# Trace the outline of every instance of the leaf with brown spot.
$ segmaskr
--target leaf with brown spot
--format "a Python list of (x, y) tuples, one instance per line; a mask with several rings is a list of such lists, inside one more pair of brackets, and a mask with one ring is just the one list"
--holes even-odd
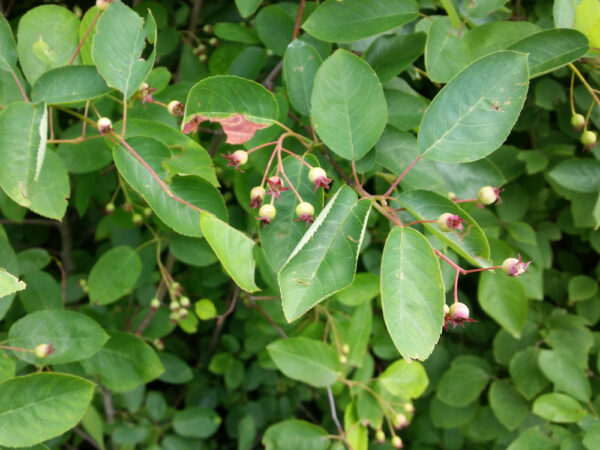
[(216, 122), (222, 126), (223, 130), (227, 136), (227, 144), (242, 144), (252, 139), (257, 131), (268, 126), (267, 124), (263, 124), (250, 121), (242, 114), (235, 114), (232, 116), (224, 118), (212, 118), (195, 114), (183, 127), (183, 132), (187, 134), (196, 131), (200, 123), (204, 121)]

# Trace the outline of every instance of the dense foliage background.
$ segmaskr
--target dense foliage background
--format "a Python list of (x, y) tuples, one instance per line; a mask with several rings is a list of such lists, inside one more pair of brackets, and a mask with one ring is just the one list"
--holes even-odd
[[(28, 448), (275, 449), (460, 448), (600, 449), (600, 371), (599, 344), (600, 152), (594, 144), (600, 121), (600, 0), (515, 1), (491, 0), (340, 0), (285, 2), (253, 0), (133, 1), (53, 2), (1, 0), (0, 33), (0, 446)], [(521, 258), (528, 273), (509, 275), (499, 267), (506, 258)], [(470, 308), (465, 317), (443, 309), (458, 300)]]

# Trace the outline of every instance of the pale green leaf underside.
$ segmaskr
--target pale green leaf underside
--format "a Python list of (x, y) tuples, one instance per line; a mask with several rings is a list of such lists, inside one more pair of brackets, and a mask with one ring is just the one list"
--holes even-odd
[(386, 326), (398, 351), (406, 360), (415, 359), (424, 360), (431, 354), (440, 336), (444, 320), (444, 288), (439, 262), (429, 242), (417, 231), (411, 228), (396, 227), (389, 235), (384, 248), (381, 266), (381, 287), (382, 307)]
[(340, 49), (324, 61), (316, 75), (311, 100), (311, 115), (316, 133), (333, 152), (346, 159), (357, 160), (363, 157), (375, 144), (381, 135), (387, 122), (387, 106), (382, 87), (374, 71), (364, 60), (345, 50)]
[(356, 270), (357, 259), (371, 205), (370, 201), (364, 199), (357, 202), (357, 196), (350, 187), (344, 185), (333, 197), (306, 232), (279, 273), (278, 277), (282, 298), (283, 311), (288, 321), (292, 321), (329, 296), (351, 284)]
[(19, 281), (19, 279), (4, 269), (0, 268), (0, 298), (13, 293), (17, 292), (26, 288), (26, 284), (22, 281)]
[(240, 231), (232, 227), (215, 216), (207, 212), (203, 212), (200, 216), (200, 225), (203, 233), (207, 241), (217, 256), (226, 271), (241, 288), (249, 292), (254, 292), (258, 290), (254, 280), (255, 262), (253, 254), (254, 241)]
[(16, 45), (10, 25), (3, 15), (0, 15), (0, 69), (6, 71), (14, 70), (17, 59), (17, 54)]
[(448, 83), (436, 96), (423, 117), (418, 136), (418, 145), (420, 152), (430, 159), (452, 163), (473, 161), (483, 158), (498, 148), (505, 140), (516, 122), (524, 103), (528, 87), (529, 74), (526, 54), (510, 51), (500, 51), (475, 61)]
[(1, 396), (0, 397), (0, 445), (11, 447), (21, 447), (32, 446), (60, 435), (75, 426), (84, 414), (92, 398), (94, 388), (94, 384), (84, 379), (69, 375), (53, 373), (38, 373), (10, 379), (0, 385)]

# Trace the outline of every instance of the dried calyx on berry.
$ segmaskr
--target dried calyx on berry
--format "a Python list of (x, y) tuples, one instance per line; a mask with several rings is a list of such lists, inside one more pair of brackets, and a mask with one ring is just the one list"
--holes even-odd
[(531, 261), (523, 262), (521, 257), (522, 256), (518, 255), (518, 259), (516, 258), (508, 258), (503, 261), (502, 265), (502, 269), (506, 274), (510, 276), (517, 277), (526, 272), (528, 267), (531, 263)]
[(443, 213), (438, 217), (437, 222), (438, 226), (442, 232), (447, 232), (451, 231), (455, 229), (462, 233), (464, 228), (463, 225), (466, 221), (462, 219), (457, 215), (449, 213)]
[(112, 123), (110, 119), (106, 117), (101, 117), (97, 122), (97, 126), (100, 133), (103, 134), (109, 133), (113, 131), (114, 131), (112, 127)]
[(571, 125), (577, 130), (582, 128), (586, 123), (585, 117), (581, 114), (576, 113), (572, 115), (571, 120)]
[(291, 188), (284, 187), (281, 178), (277, 176), (273, 176), (267, 179), (269, 187), (267, 194), (271, 194), (275, 196), (279, 200), (281, 199), (280, 194), (282, 192), (287, 191)]
[(499, 195), (500, 193), (500, 189), (490, 186), (483, 186), (478, 192), (477, 197), (480, 203), (484, 205), (490, 205), (494, 203), (499, 203), (500, 199)]
[(394, 435), (391, 440), (391, 443), (393, 447), (399, 449), (403, 447), (403, 443), (400, 437), (395, 435)]
[(328, 178), (325, 170), (319, 167), (314, 167), (310, 169), (308, 176), (309, 181), (315, 185), (315, 192), (319, 187), (323, 187), (324, 189), (328, 189), (332, 179)]
[(382, 429), (378, 429), (375, 434), (375, 438), (378, 443), (383, 444), (385, 441), (385, 434), (383, 430)]
[(35, 356), (40, 359), (45, 358), (54, 353), (55, 353), (55, 350), (52, 344), (39, 344), (39, 345), (35, 347), (34, 352)]
[(270, 204), (264, 204), (259, 210), (259, 214), (258, 219), (265, 225), (266, 225), (270, 224), (273, 219), (275, 218), (276, 214), (276, 210), (274, 206)]
[(115, 211), (115, 207), (114, 203), (110, 202), (111, 203), (106, 204), (105, 208), (105, 212), (108, 214), (110, 214), (114, 212)]
[(184, 116), (185, 106), (182, 102), (176, 100), (172, 100), (174, 101), (169, 102), (167, 106), (168, 111), (171, 115), (176, 116)]
[(245, 164), (248, 160), (248, 153), (243, 150), (237, 150), (232, 154), (228, 151), (228, 155), (221, 155), (229, 161), (227, 166), (233, 166), (237, 170), (241, 171), (240, 166)]
[(597, 136), (595, 132), (590, 130), (585, 130), (582, 134), (580, 138), (581, 143), (585, 146), (586, 150), (594, 147), (597, 141)]
[(161, 304), (160, 300), (157, 298), (153, 298), (150, 303), (150, 309), (154, 310), (155, 311), (159, 309)]
[(149, 102), (154, 102), (152, 95), (157, 89), (155, 88), (151, 88), (149, 84), (144, 82), (142, 82), (138, 90), (140, 95), (142, 99), (142, 104), (144, 104), (148, 101)]
[(454, 329), (458, 324), (464, 327), (463, 322), (476, 322), (476, 320), (469, 318), (469, 308), (464, 304), (460, 302), (455, 302), (449, 307), (448, 311), (445, 315), (444, 320), (444, 328), (447, 329), (448, 324), (452, 324)]
[(251, 199), (249, 207), (252, 208), (257, 208), (261, 206), (264, 198), (266, 194), (266, 190), (261, 186), (257, 186), (251, 189), (250, 196)]
[(306, 202), (302, 202), (297, 205), (295, 212), (298, 217), (298, 221), (304, 221), (308, 225), (314, 221), (314, 207), (310, 203)]
[(186, 296), (182, 296), (181, 298), (180, 296), (179, 302), (182, 308), (188, 309), (191, 305), (191, 303), (190, 299)]

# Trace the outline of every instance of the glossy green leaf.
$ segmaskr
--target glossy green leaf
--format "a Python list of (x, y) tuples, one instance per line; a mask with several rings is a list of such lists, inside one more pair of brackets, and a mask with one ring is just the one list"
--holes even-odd
[(88, 374), (98, 376), (99, 381), (109, 389), (115, 392), (125, 392), (130, 391), (157, 378), (164, 370), (154, 350), (141, 339), (128, 333), (122, 332), (112, 332), (110, 338), (98, 353), (81, 363)]
[(524, 103), (528, 87), (527, 55), (511, 51), (500, 51), (480, 59), (469, 66), (457, 76), (437, 94), (424, 116), (419, 130), (418, 145), (421, 153), (434, 160), (453, 163), (473, 161), (483, 158), (498, 148), (505, 140), (516, 122)]
[(142, 265), (139, 255), (131, 247), (125, 246), (120, 246), (112, 249), (103, 254), (94, 265), (90, 273), (88, 283), (90, 302), (100, 304), (107, 304), (112, 303), (131, 291), (134, 287), (141, 273)]
[(291, 104), (297, 111), (304, 115), (309, 115), (311, 108), (311, 97), (315, 75), (321, 65), (322, 60), (318, 52), (309, 44), (301, 40), (294, 40), (288, 47), (285, 53), (283, 65), (283, 76)]
[(403, 72), (408, 67), (423, 53), (425, 43), (426, 35), (420, 32), (406, 35), (385, 35), (381, 36), (372, 43), (364, 54), (364, 58), (376, 72), (381, 82), (384, 83)]
[(489, 400), (490, 405), (495, 415), (502, 424), (509, 430), (513, 430), (520, 426), (528, 414), (529, 410), (527, 404), (523, 398), (508, 382), (502, 381), (493, 381), (488, 392)]
[(598, 48), (600, 45), (600, 11), (598, 8), (598, 0), (583, 0), (577, 4), (575, 14), (575, 28), (579, 31), (586, 35), (590, 43), (590, 46)]
[(181, 359), (175, 355), (166, 352), (162, 352), (158, 355), (160, 360), (160, 361), (165, 370), (158, 379), (164, 382), (174, 384), (184, 384), (190, 382), (194, 376), (191, 368)]
[(569, 301), (581, 301), (589, 299), (595, 296), (598, 291), (598, 282), (593, 278), (586, 275), (575, 275), (569, 280), (568, 287)]
[(421, 396), (429, 384), (429, 380), (426, 371), (422, 364), (417, 361), (407, 362), (407, 360), (399, 360), (388, 366), (384, 372), (379, 375), (378, 380), (388, 392), (395, 396), (405, 398), (417, 398)]
[(597, 193), (600, 188), (600, 161), (589, 158), (569, 158), (559, 163), (551, 169), (548, 175), (551, 180), (563, 187), (576, 192), (585, 193)]
[(545, 30), (527, 37), (510, 46), (508, 49), (528, 54), (528, 60), (530, 79), (552, 71), (561, 67), (581, 57), (587, 53), (589, 46), (587, 38), (581, 33), (575, 30), (561, 29), (554, 29), (550, 30)]
[(476, 400), (487, 385), (490, 380), (489, 375), (481, 368), (472, 364), (462, 363), (457, 363), (444, 373), (438, 384), (436, 396), (440, 400), (449, 405), (456, 407), (464, 407)]
[(435, 223), (424, 223), (425, 228), (471, 263), (481, 267), (489, 265), (490, 249), (485, 235), (473, 218), (457, 205), (446, 197), (429, 191), (419, 190), (401, 193), (398, 197), (398, 202), (418, 220), (436, 220), (442, 214), (446, 212), (457, 215), (466, 221), (464, 225), (466, 231), (470, 227), (470, 231), (461, 237), (452, 232), (442, 232)]
[(152, 138), (144, 137), (135, 137), (127, 140), (127, 144), (152, 168), (171, 193), (192, 205), (184, 204), (174, 199), (168, 194), (154, 177), (123, 143), (114, 150), (114, 159), (118, 170), (125, 180), (137, 191), (142, 195), (159, 218), (176, 231), (187, 236), (198, 237), (202, 236), (199, 224), (201, 210), (205, 210), (217, 215), (221, 219), (227, 219), (227, 211), (222, 197), (218, 190), (207, 181), (200, 178), (189, 176), (184, 177), (178, 176), (171, 177), (170, 183), (166, 184), (168, 177), (168, 172), (162, 165), (163, 161), (168, 160), (171, 156), (170, 150), (162, 143)]
[[(113, 161), (112, 152), (105, 139), (100, 138), (99, 132), (91, 127), (86, 127), (86, 137), (90, 138), (96, 136), (96, 138), (82, 141), (78, 144), (66, 143), (59, 144), (56, 152), (63, 162), (69, 172), (76, 174), (95, 172), (109, 165)], [(82, 136), (82, 127), (81, 123), (76, 123), (64, 131), (60, 136), (61, 139), (73, 139)]]
[(52, 344), (55, 352), (43, 359), (36, 357), (34, 353), (22, 352), (14, 352), (17, 357), (29, 363), (38, 365), (55, 364), (62, 364), (86, 359), (98, 353), (108, 339), (107, 335), (97, 322), (85, 315), (74, 311), (62, 310), (44, 310), (29, 314), (19, 320), (12, 325), (9, 332), (10, 345), (14, 347), (33, 349), (40, 344)]
[(491, 317), (505, 329), (511, 333), (514, 337), (519, 338), (523, 329), (527, 315), (528, 309), (528, 303), (522, 283), (517, 278), (506, 276), (501, 270), (496, 273), (486, 272), (482, 273), (479, 279), (478, 290), (477, 294), (479, 303), (482, 309)]
[(323, 41), (340, 43), (351, 42), (384, 32), (392, 29), (417, 18), (418, 12), (417, 4), (411, 0), (346, 0), (342, 2), (335, 0), (327, 0), (318, 7), (304, 24), (303, 29), (313, 36)]
[(19, 279), (4, 269), (0, 267), (0, 297), (8, 296), (9, 295), (22, 290), (26, 288), (26, 285), (23, 281), (19, 281)]
[(591, 428), (587, 429), (583, 438), (582, 442), (586, 449), (593, 450), (600, 447), (600, 424), (594, 424)]
[(221, 423), (221, 418), (216, 412), (210, 409), (199, 407), (190, 407), (176, 413), (173, 418), (173, 427), (179, 435), (192, 438), (203, 439), (207, 438), (214, 434), (218, 429)]
[[(91, 55), (98, 70), (109, 86), (119, 90), (128, 98), (137, 91), (140, 85), (151, 71), (155, 57), (156, 25), (152, 15), (149, 11), (145, 21), (140, 16), (119, 0), (115, 0), (101, 15), (96, 25)], [(152, 52), (145, 58), (141, 56), (147, 51), (146, 46), (152, 46)]]
[(3, 394), (0, 399), (0, 415), (2, 422), (0, 429), (0, 445), (11, 447), (21, 447), (32, 446), (65, 433), (79, 422), (91, 401), (94, 390), (94, 384), (84, 379), (69, 375), (53, 373), (38, 373), (11, 379), (0, 384), (0, 389)]
[(590, 384), (586, 374), (567, 353), (561, 352), (554, 350), (541, 350), (538, 357), (538, 363), (541, 370), (544, 374), (553, 384), (556, 391), (564, 392), (585, 403), (590, 400), (591, 392)]
[(378, 296), (380, 292), (380, 279), (378, 275), (371, 273), (357, 273), (351, 285), (337, 293), (336, 296), (337, 300), (348, 306), (358, 306)]
[[(83, 64), (88, 65), (94, 65), (91, 52), (92, 52), (92, 45), (96, 31), (97, 21), (97, 16), (101, 13), (96, 6), (93, 6), (87, 10), (83, 16), (79, 28), (79, 38), (81, 42), (87, 33), (87, 37), (81, 46), (80, 53)], [(95, 19), (96, 21), (90, 30), (90, 27)]]
[(444, 403), (436, 397), (433, 397), (430, 402), (429, 407), (429, 414), (434, 425), (439, 428), (446, 429), (461, 427), (466, 425), (473, 420), (479, 408), (479, 402), (473, 402), (464, 407), (458, 407)]
[(182, 127), (185, 133), (191, 132), (203, 121), (207, 120), (220, 123), (227, 136), (227, 143), (234, 144), (241, 144), (251, 139), (257, 131), (270, 125), (278, 118), (279, 108), (275, 97), (263, 86), (253, 81), (233, 76), (213, 76), (200, 81), (193, 86), (188, 95)]
[(229, 225), (210, 213), (201, 213), (200, 220), (200, 224), (203, 234), (220, 261), (226, 271), (241, 288), (249, 292), (254, 292), (258, 290), (254, 280), (255, 264), (253, 253), (254, 241), (243, 233)]
[[(419, 126), (425, 111), (428, 106), (428, 101), (423, 97), (409, 89), (405, 90), (387, 89), (384, 92), (388, 108), (388, 124), (400, 131), (408, 131)], [(415, 138), (411, 135), (414, 141), (415, 152), (418, 152)], [(378, 144), (382, 141), (379, 139)], [(419, 152), (414, 156), (418, 156)]]
[[(46, 71), (62, 66), (68, 65), (76, 50), (79, 43), (78, 31), (79, 27), (79, 20), (74, 13), (64, 7), (56, 5), (43, 5), (32, 9), (26, 12), (19, 21), (17, 36), (17, 50), (21, 67), (27, 79), (31, 85)], [(78, 64), (81, 60), (78, 54), (73, 63)]]
[(69, 182), (67, 172), (59, 158), (52, 151), (46, 151), (47, 131), (47, 110), (44, 104), (36, 106), (29, 103), (13, 103), (5, 108), (0, 115), (0, 147), (4, 149), (0, 154), (0, 185), (6, 194), (17, 203), (28, 208), (41, 215), (52, 218), (61, 219), (66, 209), (67, 203), (66, 198), (69, 194)]
[(191, 238), (180, 235), (175, 235), (171, 241), (170, 245), (170, 249), (176, 259), (187, 264), (199, 267), (204, 267), (214, 263), (218, 260), (216, 256), (205, 239), (201, 238)]
[(320, 341), (303, 337), (294, 337), (275, 341), (268, 345), (267, 349), (276, 366), (284, 375), (295, 380), (301, 381), (315, 387), (328, 387), (337, 381), (341, 368), (338, 356), (330, 346)]
[(509, 372), (517, 390), (528, 400), (531, 400), (548, 385), (548, 380), (541, 371), (538, 364), (539, 349), (531, 347), (518, 352), (511, 358), (509, 366)]
[(25, 310), (29, 313), (46, 309), (61, 309), (63, 305), (60, 284), (48, 272), (42, 271), (33, 271), (23, 276), (23, 280), (28, 287), (24, 290), (19, 292), (19, 298)]
[(328, 432), (324, 429), (312, 423), (306, 421), (295, 419), (290, 419), (270, 426), (263, 435), (262, 442), (266, 450), (296, 450), (300, 449), (307, 450), (325, 450), (329, 448)]
[(344, 415), (344, 430), (346, 439), (349, 447), (355, 450), (368, 450), (368, 430), (366, 426), (360, 422), (356, 410), (356, 406), (354, 402), (350, 402), (346, 407)]
[(557, 393), (549, 393), (541, 396), (536, 399), (533, 404), (533, 413), (550, 421), (560, 423), (571, 423), (579, 421), (587, 415), (586, 410), (574, 399), (568, 395)]
[(110, 90), (94, 66), (65, 66), (58, 68), (49, 70), (40, 76), (36, 81), (32, 88), (31, 97), (32, 101), (36, 103), (44, 102), (50, 104), (68, 104), (96, 98), (107, 94)]
[(372, 330), (373, 314), (373, 309), (370, 301), (365, 301), (355, 309), (351, 317), (349, 325), (346, 329), (346, 335), (342, 337), (349, 348), (349, 352), (347, 358), (349, 364), (359, 367), (363, 367), (365, 355), (369, 352), (367, 351)]
[(266, 6), (260, 9), (255, 19), (255, 26), (259, 36), (265, 47), (278, 56), (283, 56), (286, 50), (287, 45), (292, 41), (293, 32), (297, 13), (297, 5), (290, 3), (283, 3), (283, 2)]
[(334, 152), (345, 159), (357, 160), (363, 157), (377, 141), (382, 133), (387, 121), (387, 108), (381, 85), (372, 68), (360, 58), (345, 50), (340, 49), (324, 61), (316, 74), (311, 101), (313, 122), (315, 130), (324, 143)]
[(93, 404), (90, 404), (84, 415), (81, 420), (81, 424), (84, 430), (99, 444), (101, 448), (100, 450), (104, 450), (104, 444), (103, 440), (104, 430), (104, 424), (102, 416), (99, 413), (94, 407)]
[(386, 326), (397, 349), (405, 359), (426, 359), (432, 352), (441, 334), (444, 318), (444, 288), (439, 263), (429, 242), (415, 229), (395, 227), (389, 235), (384, 248), (381, 266), (381, 287), (382, 307)]
[(367, 220), (372, 203), (365, 199), (357, 201), (357, 196), (351, 188), (344, 186), (335, 194), (304, 235), (279, 273), (278, 278), (281, 291), (283, 311), (288, 321), (296, 319), (324, 299), (351, 284), (355, 274), (359, 249), (364, 235)]
[(235, 0), (235, 3), (239, 11), (241, 16), (245, 18), (250, 16), (256, 11), (262, 0)]
[(17, 52), (15, 40), (9, 23), (2, 14), (0, 18), (0, 69), (6, 71), (14, 70), (17, 60)]
[(528, 450), (533, 448), (548, 449), (556, 449), (557, 446), (555, 441), (537, 427), (534, 426), (523, 431), (519, 435), (507, 448), (507, 450)]
[[(307, 225), (303, 222), (299, 222), (295, 210), (299, 202), (295, 195), (290, 191), (282, 195), (281, 200), (276, 202), (277, 215), (268, 226), (260, 227), (259, 234), (262, 246), (273, 270), (278, 273), (286, 262), (308, 229)], [(283, 159), (283, 167), (287, 176), (304, 201), (310, 203), (315, 209), (314, 217), (318, 216), (323, 206), (323, 189), (314, 190), (314, 185), (308, 178), (309, 169), (299, 160), (291, 156)], [(318, 166), (318, 161), (314, 156), (308, 155), (305, 161), (313, 166)]]

